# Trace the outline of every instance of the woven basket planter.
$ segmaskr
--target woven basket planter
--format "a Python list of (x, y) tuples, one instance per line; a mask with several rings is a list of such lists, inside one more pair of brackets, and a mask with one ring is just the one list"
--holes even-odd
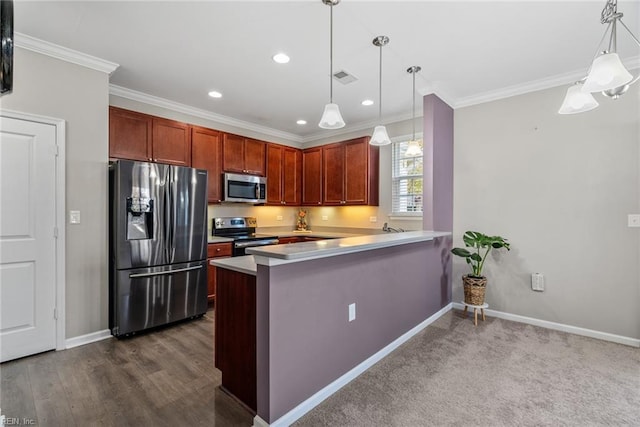
[(464, 300), (466, 304), (475, 305), (480, 305), (484, 304), (485, 294), (487, 281), (486, 277), (474, 277), (467, 275), (463, 275), (464, 296)]

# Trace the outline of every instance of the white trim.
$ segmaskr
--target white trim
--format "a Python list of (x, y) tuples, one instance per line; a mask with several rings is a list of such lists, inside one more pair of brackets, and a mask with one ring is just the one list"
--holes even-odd
[[(487, 92), (481, 94), (463, 98), (456, 99), (451, 106), (455, 109), (490, 102), (521, 95), (564, 85), (569, 85), (585, 77), (587, 68), (575, 71), (557, 75), (542, 79)], [(640, 68), (640, 57), (636, 56), (624, 61), (625, 66), (630, 70)]]
[(256, 415), (253, 420), (253, 424), (252, 427), (269, 427), (269, 423), (268, 423), (262, 419), (262, 418), (257, 415)]
[(450, 303), (437, 312), (410, 330), (405, 333), (376, 353), (316, 393), (304, 401), (287, 413), (272, 423), (270, 424), (266, 422), (258, 416), (255, 417), (253, 426), (258, 427), (280, 427), (289, 426), (323, 401), (346, 385), (376, 363), (388, 355), (404, 343), (417, 334), (447, 312), (451, 310), (452, 304)]
[(58, 148), (58, 155), (56, 160), (55, 177), (56, 182), (55, 211), (55, 223), (58, 230), (58, 236), (56, 240), (56, 258), (55, 262), (56, 274), (55, 282), (56, 316), (56, 350), (61, 350), (65, 348), (66, 329), (66, 311), (65, 307), (66, 275), (65, 259), (66, 249), (65, 194), (66, 184), (65, 180), (66, 174), (66, 122), (61, 119), (4, 109), (0, 111), (0, 116), (14, 119), (35, 122), (55, 126), (56, 130), (56, 144)]
[(205, 110), (193, 107), (166, 99), (112, 84), (109, 84), (109, 94), (120, 97), (167, 109), (173, 111), (194, 116), (224, 124), (258, 132), (278, 138), (283, 138), (300, 143), (305, 139), (297, 135), (290, 133), (259, 125), (249, 122), (218, 114)]
[(113, 337), (112, 336), (109, 329), (98, 331), (83, 335), (74, 337), (66, 340), (66, 349), (68, 349), (88, 344), (106, 339)]
[[(635, 347), (640, 347), (640, 339), (633, 338), (584, 328), (543, 320), (504, 312), (488, 309), (484, 312), (491, 316), (506, 320), (524, 323), (545, 328), (574, 334)], [(453, 303), (453, 308), (463, 310), (465, 305), (461, 303)]]
[(423, 219), (423, 215), (422, 213), (414, 214), (407, 213), (404, 216), (402, 212), (398, 212), (396, 213), (389, 213), (387, 217), (391, 220), (402, 221), (422, 221)]
[(119, 66), (118, 64), (74, 50), (51, 43), (19, 32), (14, 32), (14, 39), (15, 46), (49, 56), (61, 60), (79, 65), (111, 75)]

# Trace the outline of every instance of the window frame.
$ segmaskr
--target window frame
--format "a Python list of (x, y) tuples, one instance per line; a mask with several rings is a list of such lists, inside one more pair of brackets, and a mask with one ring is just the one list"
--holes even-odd
[[(398, 205), (395, 200), (394, 189), (397, 179), (394, 175), (396, 162), (395, 155), (396, 150), (395, 148), (397, 143), (407, 142), (412, 139), (412, 135), (405, 135), (391, 138), (391, 170), (390, 183), (391, 189), (390, 193), (391, 211), (389, 214), (389, 219), (408, 220), (422, 220), (424, 212), (424, 169), (422, 178), (423, 186), (423, 191), (422, 196), (423, 200), (422, 207), (422, 211), (408, 212), (396, 212), (393, 210), (395, 205)], [(415, 137), (420, 140), (424, 139), (422, 133), (416, 133)], [(422, 159), (424, 168), (424, 151), (423, 153)], [(409, 177), (414, 175), (402, 175)]]

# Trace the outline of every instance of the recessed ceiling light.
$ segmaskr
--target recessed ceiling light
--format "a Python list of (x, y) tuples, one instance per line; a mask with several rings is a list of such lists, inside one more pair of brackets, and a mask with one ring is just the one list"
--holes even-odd
[(276, 63), (284, 64), (289, 62), (290, 60), (289, 56), (284, 53), (278, 53), (272, 57), (273, 59)]
[(367, 99), (368, 100), (364, 100), (360, 103), (364, 106), (370, 106), (374, 104), (374, 101)]
[(296, 123), (299, 125), (303, 125), (307, 124), (307, 121), (305, 120), (300, 119), (299, 121), (298, 119)]
[(211, 91), (207, 94), (211, 97), (214, 98), (221, 98), (222, 96), (223, 95), (219, 92), (215, 91)]

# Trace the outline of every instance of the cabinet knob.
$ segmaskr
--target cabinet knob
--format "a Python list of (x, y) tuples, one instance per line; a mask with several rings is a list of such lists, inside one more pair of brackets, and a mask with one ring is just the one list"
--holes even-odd
[(221, 248), (216, 248), (216, 252), (220, 252), (221, 250)]
[(320, 205), (322, 203), (320, 201), (316, 204)]

